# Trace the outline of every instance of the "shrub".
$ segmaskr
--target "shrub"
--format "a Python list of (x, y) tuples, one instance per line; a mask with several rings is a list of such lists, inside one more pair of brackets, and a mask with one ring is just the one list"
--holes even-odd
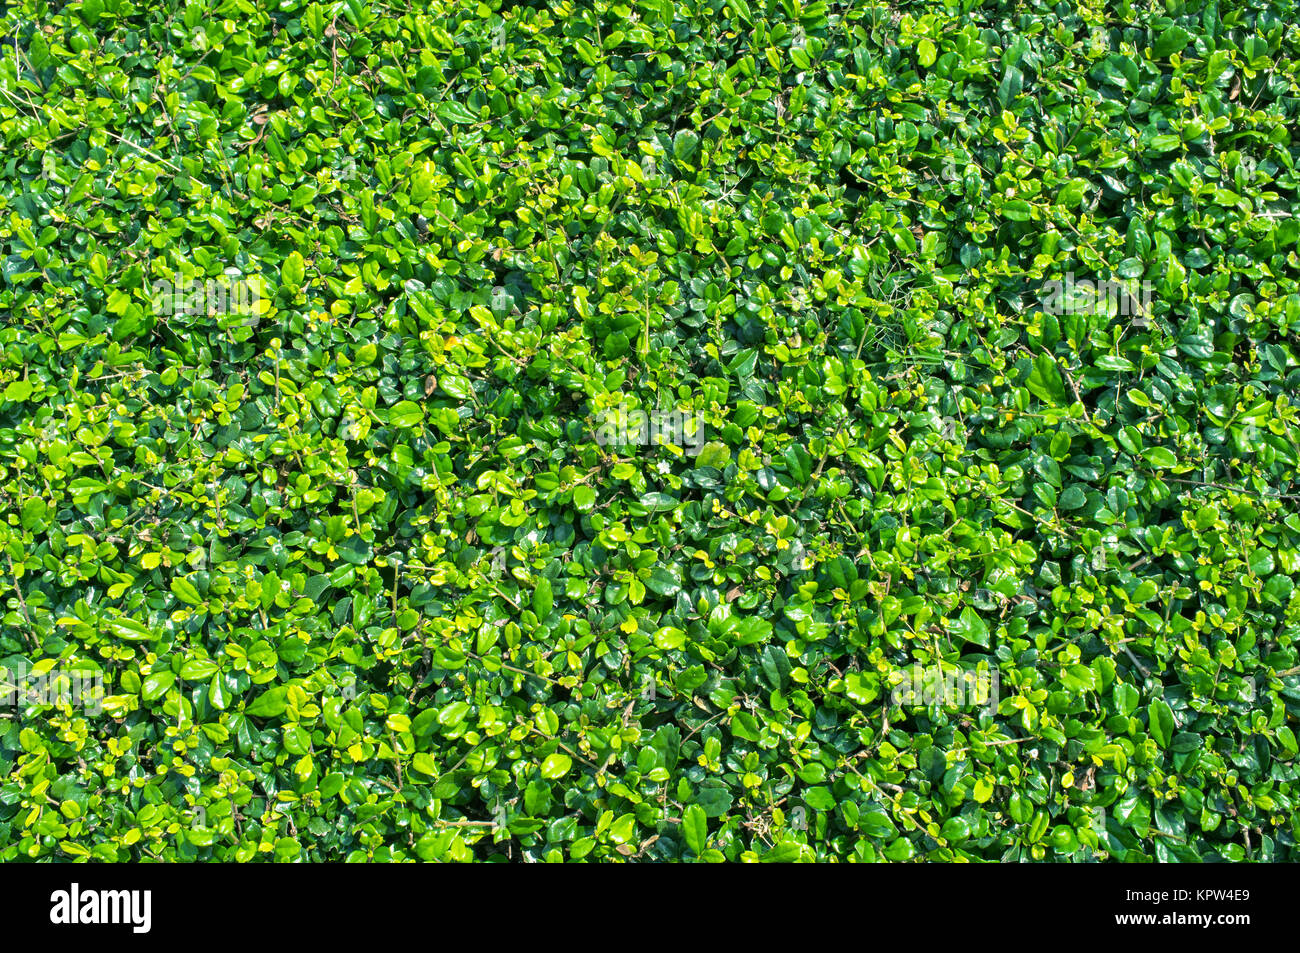
[(362, 0), (159, 4), (20, 0), (0, 20), (0, 449), (0, 660), (16, 687), (0, 716), (0, 858), (130, 860), (1295, 860), (1297, 833), (1297, 414), (1297, 27), (1271, 4), (1167, 0), (1162, 9), (1020, 2), (881, 5), (771, 0), (386, 4)]

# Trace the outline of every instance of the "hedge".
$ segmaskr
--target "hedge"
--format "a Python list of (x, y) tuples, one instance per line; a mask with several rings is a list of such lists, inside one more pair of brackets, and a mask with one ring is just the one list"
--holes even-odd
[(1297, 125), (1300, 36), (1294, 3), (811, 2), (779, 0), (473, 2), (16, 0), (0, 18), (0, 664), (13, 687), (0, 711), (0, 860), (285, 861), (1296, 861), (1300, 577)]

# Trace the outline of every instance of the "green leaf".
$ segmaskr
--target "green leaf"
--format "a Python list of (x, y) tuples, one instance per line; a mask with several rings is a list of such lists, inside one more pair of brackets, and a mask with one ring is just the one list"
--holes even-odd
[(1183, 50), (1191, 38), (1191, 34), (1175, 25), (1165, 29), (1156, 40), (1153, 49), (1154, 55), (1158, 58), (1166, 58)]
[(170, 584), (171, 591), (183, 602), (189, 605), (198, 605), (202, 603), (202, 598), (196, 587), (186, 579), (178, 577), (173, 579)]
[(684, 129), (677, 132), (673, 140), (673, 154), (678, 161), (689, 162), (694, 159), (699, 147), (699, 135), (693, 131)]
[(682, 815), (682, 831), (687, 846), (697, 855), (703, 853), (708, 841), (708, 824), (707, 817), (703, 809), (698, 805), (692, 804), (685, 808)]
[(1174, 453), (1165, 447), (1151, 447), (1144, 450), (1142, 454), (1144, 460), (1157, 468), (1167, 469), (1176, 465), (1178, 461)]
[(1028, 221), (1032, 216), (1032, 207), (1028, 202), (1021, 200), (1014, 200), (1004, 203), (1002, 211), (1005, 217), (1013, 221)]
[(696, 794), (695, 801), (709, 818), (716, 818), (725, 816), (734, 802), (730, 791), (719, 783), (706, 783)]
[(287, 689), (281, 685), (262, 692), (253, 702), (245, 707), (245, 714), (257, 717), (267, 718), (276, 717), (284, 713), (287, 708)]
[(5, 387), (4, 396), (6, 400), (16, 403), (26, 402), (33, 392), (33, 387), (30, 381), (24, 380), (18, 380), (10, 383)]
[(1163, 701), (1157, 698), (1148, 705), (1148, 721), (1150, 734), (1162, 748), (1168, 748), (1172, 738), (1175, 725), (1171, 708)]
[(142, 624), (127, 618), (107, 619), (104, 624), (108, 631), (120, 638), (130, 641), (146, 641), (156, 639), (155, 634)]
[(180, 671), (180, 678), (190, 681), (199, 681), (209, 678), (218, 671), (218, 665), (210, 659), (191, 659), (182, 664)]
[(391, 426), (401, 429), (413, 429), (421, 426), (424, 419), (424, 411), (422, 407), (414, 402), (408, 400), (399, 402), (388, 411), (388, 422)]
[(954, 622), (950, 622), (949, 632), (965, 641), (970, 642), (984, 648), (989, 648), (989, 631), (987, 625), (983, 620), (970, 606), (963, 608), (958, 619)]
[(681, 590), (681, 580), (675, 567), (655, 567), (645, 581), (646, 587), (657, 594), (664, 597), (675, 597)]
[(478, 122), (478, 116), (459, 102), (451, 101), (445, 101), (437, 107), (436, 114), (442, 120), (456, 124), (472, 124)]
[(552, 611), (553, 601), (552, 584), (546, 576), (538, 577), (534, 590), (532, 602), (533, 609), (539, 620), (545, 621)]
[(1026, 388), (1036, 397), (1050, 404), (1062, 404), (1065, 400), (1065, 391), (1063, 379), (1057, 364), (1051, 356), (1046, 354), (1035, 357), (1032, 370), (1025, 382)]
[(572, 758), (565, 754), (556, 752), (546, 757), (541, 765), (541, 776), (549, 780), (556, 780), (566, 775), (572, 767)]
[(302, 255), (296, 250), (288, 255), (281, 266), (281, 278), (283, 285), (293, 291), (301, 289), (305, 275), (305, 262)]
[(176, 675), (170, 671), (164, 671), (148, 675), (144, 681), (141, 696), (145, 702), (155, 701), (163, 696), (170, 687), (175, 683)]

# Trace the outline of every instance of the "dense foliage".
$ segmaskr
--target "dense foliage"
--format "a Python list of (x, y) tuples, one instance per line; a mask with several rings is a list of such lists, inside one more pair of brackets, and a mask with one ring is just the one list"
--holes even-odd
[[(799, 0), (549, 0), (543, 3), (250, 0), (19, 0), (0, 19), (0, 666), (40, 676), (100, 672), (103, 705), (36, 694), (0, 709), (0, 859), (1296, 860), (1300, 492), (1297, 104), (1300, 33), (1292, 3), (803, 2)], [(994, 681), (992, 705), (901, 697), (898, 685), (935, 666)], [(1145, 282), (1149, 306), (1052, 304), (1053, 282)], [(250, 310), (160, 305), (157, 287), (210, 290), (230, 273), (255, 289)], [(599, 432), (639, 410), (703, 424), (664, 445)]]

